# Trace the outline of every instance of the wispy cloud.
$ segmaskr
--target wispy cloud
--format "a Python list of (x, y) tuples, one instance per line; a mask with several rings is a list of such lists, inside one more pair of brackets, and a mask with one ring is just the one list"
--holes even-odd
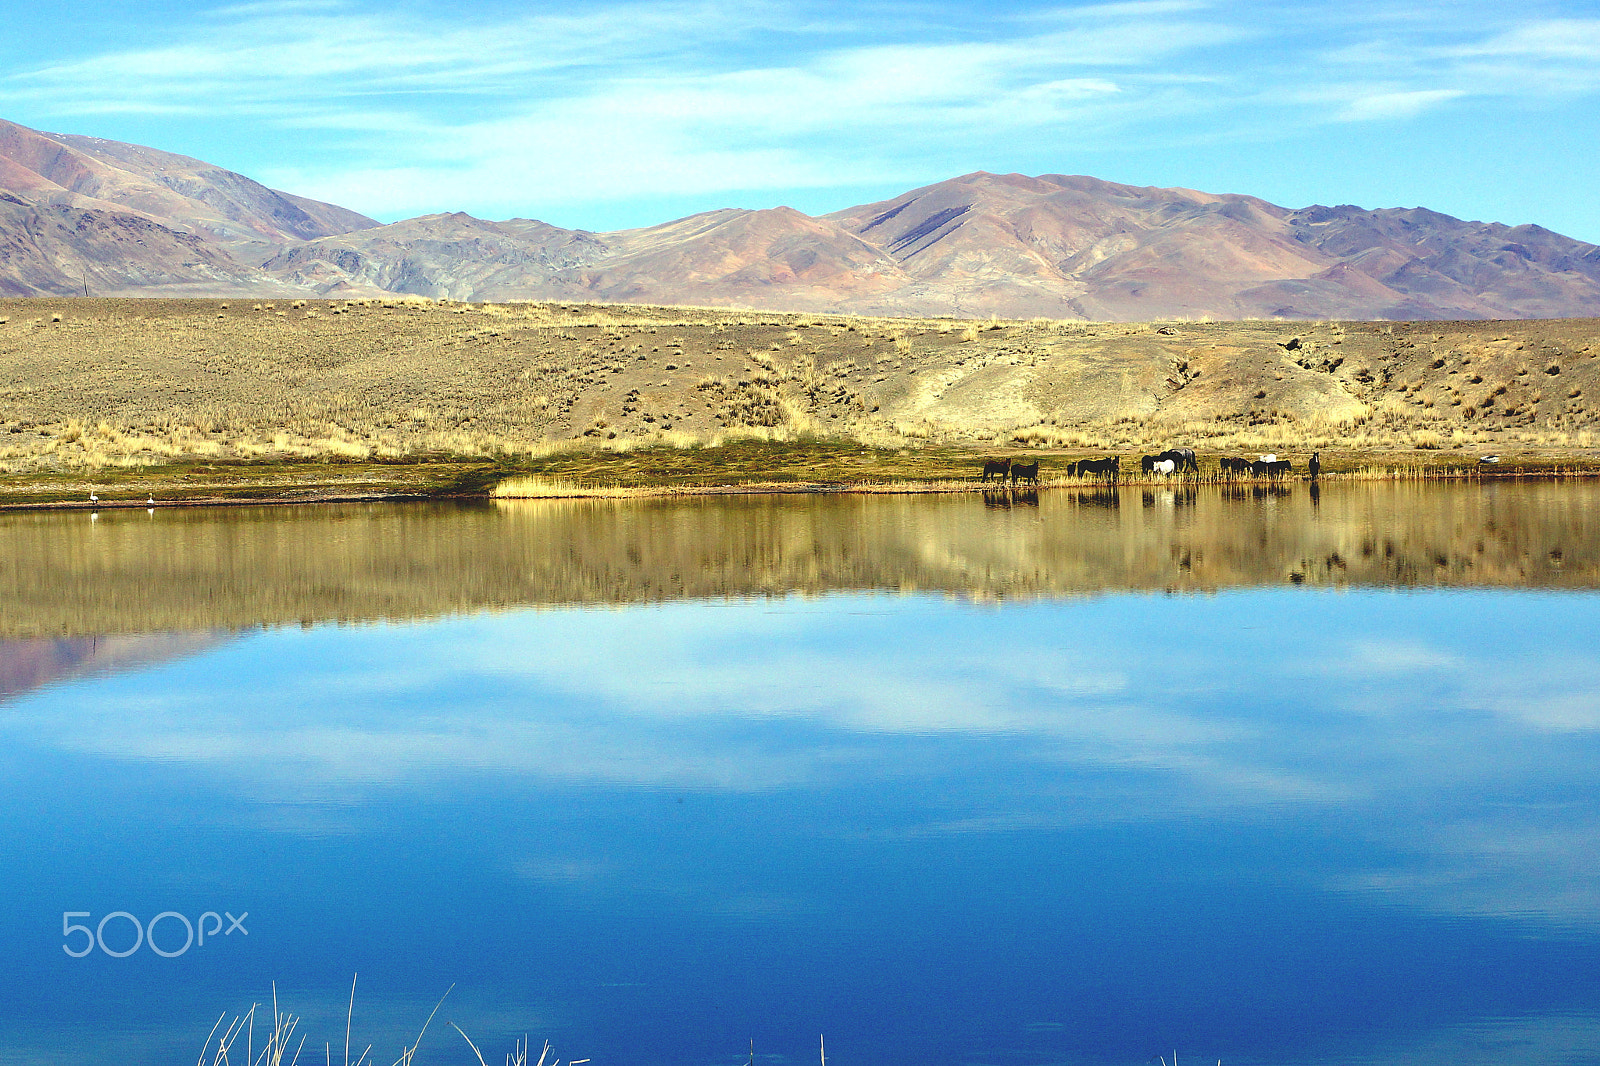
[(282, 146), (272, 164), (254, 172), (280, 185), (386, 216), (459, 207), (515, 213), (605, 200), (914, 182), (992, 166), (995, 159), (1048, 158), (1054, 145), (1111, 153), (1137, 143), (1254, 140), (1331, 123), (1410, 123), (1487, 100), (1600, 93), (1600, 20), (1505, 9), (1473, 0), (1396, 7), (1386, 3), (1281, 5), (1168, 0), (1080, 5), (1044, 4), (997, 16), (935, 3), (897, 9), (867, 5), (846, 16), (806, 3), (675, 0), (613, 4), (567, 14), (446, 11), (425, 6), (378, 9), (360, 0), (280, 0), (232, 5), (123, 49), (43, 62), (0, 76), (0, 105), (69, 125), (71, 117), (124, 115), (251, 125)]
[(1170, 81), (1171, 59), (1242, 35), (1186, 3), (1135, 3), (1050, 11), (1048, 18), (1002, 21), (982, 38), (934, 20), (910, 28), (880, 21), (847, 34), (795, 7), (708, 2), (623, 5), (574, 16), (532, 15), (490, 22), (366, 10), (353, 4), (298, 3), (224, 8), (172, 43), (41, 65), (0, 78), (0, 102), (45, 109), (56, 116), (120, 113), (244, 119), (272, 127), (346, 133), (340, 160), (285, 158), (269, 178), (381, 212), (460, 201), (526, 203), (531, 188), (543, 204), (613, 196), (862, 183), (946, 167), (998, 139), (1074, 128), (1081, 134), (1191, 108), (1188, 86)]
[(1335, 116), (1342, 121), (1365, 121), (1413, 118), (1433, 108), (1466, 95), (1465, 91), (1454, 89), (1435, 89), (1377, 93), (1358, 97), (1344, 106)]

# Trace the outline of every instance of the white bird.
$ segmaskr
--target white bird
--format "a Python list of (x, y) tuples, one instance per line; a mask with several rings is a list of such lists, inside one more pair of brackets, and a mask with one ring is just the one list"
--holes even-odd
[(89, 497), (91, 504), (97, 506), (99, 501), (99, 497), (95, 493), (91, 492)]
[(153, 507), (155, 503), (152, 493), (147, 499), (147, 507)]

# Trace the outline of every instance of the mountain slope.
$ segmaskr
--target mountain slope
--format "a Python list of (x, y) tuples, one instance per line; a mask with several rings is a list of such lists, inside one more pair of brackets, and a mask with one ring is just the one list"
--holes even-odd
[(21, 296), (80, 292), (86, 280), (94, 295), (142, 292), (154, 294), (275, 295), (298, 291), (259, 270), (257, 263), (285, 245), (378, 224), (354, 211), (272, 190), (244, 176), (201, 161), (140, 146), (71, 135), (46, 134), (0, 120), (0, 282), (0, 292)]
[(350, 210), (274, 191), (244, 176), (198, 160), (145, 147), (87, 137), (43, 133), (0, 120), (0, 186), (31, 202), (95, 209), (121, 209), (144, 215), (174, 230), (189, 230), (217, 243), (246, 242), (290, 243), (376, 225), (375, 221)]
[(1600, 314), (1600, 249), (1541, 229), (1466, 222), (1423, 209), (1368, 212), (1356, 207), (1285, 209), (1253, 197), (1125, 186), (1090, 178), (1053, 175), (1036, 178), (978, 173), (827, 216), (894, 255), (908, 272), (927, 281), (950, 299), (1003, 305), (1000, 314), (1053, 314), (1052, 299), (1081, 317), (1132, 320), (1176, 317), (1411, 318), (1575, 317)]
[(0, 296), (56, 295), (154, 293), (277, 292), (283, 285), (253, 268), (240, 264), (214, 245), (193, 234), (177, 233), (146, 217), (122, 211), (86, 209), (56, 204), (32, 204), (0, 189)]

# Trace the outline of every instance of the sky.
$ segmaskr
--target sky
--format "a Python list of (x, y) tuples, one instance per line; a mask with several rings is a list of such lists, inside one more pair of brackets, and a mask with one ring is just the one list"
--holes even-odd
[(1314, 203), (1429, 207), (1461, 218), (1539, 225), (1600, 244), (1600, 2), (1393, 0), (1046, 2), (809, 3), (712, 0), (578, 0), (574, 3), (292, 0), (223, 5), (185, 0), (89, 0), (70, 9), (14, 4), (0, 46), (0, 117), (38, 129), (139, 143), (204, 159), (289, 191), (334, 202), (384, 221), (455, 209), (488, 218), (531, 217), (567, 227), (605, 230), (652, 224), (710, 208), (790, 206), (817, 215), (974, 171), (1085, 174), (1117, 182), (1253, 194), (1291, 208)]

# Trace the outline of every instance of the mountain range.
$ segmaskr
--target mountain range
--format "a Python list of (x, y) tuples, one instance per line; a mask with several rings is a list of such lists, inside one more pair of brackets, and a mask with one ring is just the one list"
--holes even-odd
[(461, 213), (427, 215), (386, 225), (348, 209), (285, 193), (200, 160), (131, 144), (38, 131), (0, 120), (0, 296), (91, 294), (97, 296), (366, 297), (399, 294), (478, 301), (545, 300), (680, 304), (862, 314), (1148, 321), (1162, 319), (1475, 319), (1600, 317), (1600, 248), (1532, 225), (1469, 222), (1423, 208), (1281, 207), (1251, 196), (1123, 185), (1080, 176), (975, 173), (915, 189), (891, 199), (815, 217), (788, 208), (711, 211), (651, 227), (604, 233), (565, 229), (534, 220), (487, 221)]

